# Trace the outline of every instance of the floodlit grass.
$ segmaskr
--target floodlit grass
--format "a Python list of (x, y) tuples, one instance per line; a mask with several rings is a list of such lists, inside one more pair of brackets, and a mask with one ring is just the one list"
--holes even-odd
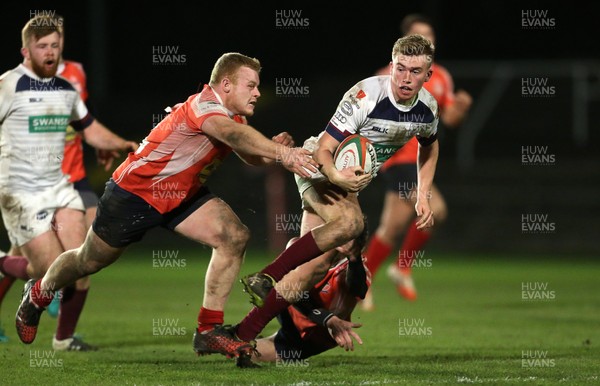
[[(2, 308), (1, 321), (11, 341), (0, 344), (0, 384), (7, 385), (274, 385), (481, 384), (600, 384), (600, 279), (600, 263), (591, 259), (576, 259), (488, 256), (423, 255), (430, 259), (430, 268), (418, 268), (413, 271), (420, 298), (412, 304), (400, 298), (382, 268), (373, 285), (376, 307), (374, 312), (355, 311), (353, 320), (364, 324), (358, 331), (365, 342), (352, 353), (338, 348), (296, 364), (267, 364), (258, 369), (237, 369), (234, 361), (221, 356), (196, 357), (191, 348), (192, 335), (202, 298), (204, 274), (209, 256), (206, 249), (161, 252), (172, 260), (168, 266), (156, 264), (156, 252), (131, 249), (116, 263), (92, 277), (92, 286), (77, 332), (91, 343), (100, 346), (100, 351), (89, 353), (53, 352), (50, 342), (57, 322), (44, 313), (36, 342), (30, 345), (20, 344), (14, 328), (14, 318), (23, 282), (18, 282), (6, 297)], [(225, 315), (226, 323), (236, 324), (251, 308), (240, 284), (236, 282)], [(249, 253), (242, 269), (242, 274), (258, 270), (268, 262), (264, 254)], [(272, 321), (265, 330), (264, 335), (276, 332), (278, 322)]]

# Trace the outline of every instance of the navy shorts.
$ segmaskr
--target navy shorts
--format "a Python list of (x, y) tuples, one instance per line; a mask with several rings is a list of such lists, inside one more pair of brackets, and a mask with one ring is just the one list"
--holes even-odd
[(393, 164), (384, 170), (386, 171), (379, 171), (378, 174), (381, 175), (385, 182), (387, 191), (397, 193), (402, 197), (411, 197), (411, 191), (416, 191), (417, 187), (417, 164), (411, 163)]
[(325, 342), (326, 339), (318, 339), (314, 341), (302, 339), (290, 315), (287, 310), (280, 314), (277, 318), (281, 326), (276, 335), (274, 341), (276, 352), (279, 358), (287, 359), (291, 358), (299, 360), (305, 359), (329, 350), (336, 345), (331, 337), (329, 342)]
[(85, 209), (93, 208), (97, 207), (98, 202), (99, 200), (98, 196), (94, 191), (87, 177), (85, 177), (78, 181), (74, 182), (74, 187), (79, 194), (83, 202)]
[(185, 219), (209, 200), (215, 197), (206, 187), (202, 187), (196, 194), (168, 213), (162, 214), (140, 197), (120, 188), (111, 178), (106, 184), (105, 191), (99, 201), (95, 220), (92, 225), (94, 232), (104, 241), (112, 247), (121, 248), (142, 239), (146, 232), (152, 228), (160, 226), (172, 230)]

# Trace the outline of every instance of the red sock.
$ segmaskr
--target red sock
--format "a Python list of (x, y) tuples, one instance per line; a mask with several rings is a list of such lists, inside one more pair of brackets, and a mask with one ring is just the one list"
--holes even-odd
[(416, 220), (411, 225), (400, 249), (398, 259), (398, 266), (401, 271), (407, 274), (410, 274), (412, 270), (412, 263), (418, 252), (423, 249), (423, 247), (431, 237), (430, 232), (418, 230), (416, 226)]
[(324, 253), (318, 247), (315, 242), (312, 232), (308, 232), (286, 249), (269, 265), (260, 272), (270, 275), (276, 282), (282, 279), (287, 273), (306, 262), (309, 261)]
[(61, 300), (56, 336), (56, 340), (63, 340), (72, 337), (75, 331), (76, 326), (87, 296), (88, 290), (78, 290), (72, 287), (65, 287), (62, 291), (63, 296)]
[(390, 253), (392, 246), (388, 244), (383, 241), (375, 234), (371, 239), (367, 247), (365, 255), (366, 257), (366, 265), (368, 269), (371, 273), (372, 279), (376, 273), (383, 261), (387, 258)]
[(27, 258), (23, 256), (8, 256), (0, 257), (0, 272), (4, 273), (5, 275), (9, 275), (19, 279), (27, 280), (30, 279), (26, 269), (28, 264)]
[(245, 341), (250, 341), (256, 338), (256, 337), (270, 321), (286, 309), (291, 304), (278, 294), (276, 290), (272, 289), (269, 293), (262, 307), (254, 307), (247, 315), (238, 326), (236, 334), (239, 338)]
[(6, 294), (16, 279), (16, 278), (7, 275), (3, 277), (0, 281), (0, 306)]
[(40, 308), (45, 308), (51, 303), (54, 296), (54, 291), (41, 291), (41, 280), (37, 280), (31, 290), (31, 300), (33, 304)]
[(201, 307), (198, 317), (198, 326), (197, 330), (200, 332), (213, 328), (216, 324), (223, 324), (224, 320), (224, 312), (222, 311), (212, 310)]

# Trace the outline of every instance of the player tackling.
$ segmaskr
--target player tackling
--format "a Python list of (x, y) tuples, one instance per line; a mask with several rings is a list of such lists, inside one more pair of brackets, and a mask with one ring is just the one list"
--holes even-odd
[[(312, 151), (313, 157), (321, 166), (319, 178), (295, 177), (302, 200), (303, 212), (300, 238), (260, 272), (241, 279), (256, 306), (235, 328), (221, 327), (201, 336), (205, 346), (217, 347), (211, 352), (231, 355), (231, 347), (251, 344), (266, 324), (297, 300), (325, 276), (340, 248), (360, 236), (365, 228), (357, 193), (371, 181), (372, 174), (367, 174), (358, 166), (337, 171), (332, 157), (340, 142), (350, 135), (358, 133), (371, 141), (376, 148), (379, 165), (415, 136), (419, 142), (417, 199), (415, 206), (418, 228), (423, 229), (433, 226), (434, 219), (428, 200), (438, 157), (437, 127), (438, 123), (438, 106), (434, 97), (422, 86), (430, 77), (434, 51), (433, 43), (421, 35), (410, 35), (396, 40), (392, 52), (391, 75), (371, 77), (361, 81), (347, 91), (324, 131), (306, 141), (304, 147)], [(349, 255), (357, 256), (356, 245), (345, 247)]]
[[(259, 60), (237, 53), (225, 53), (215, 63), (209, 82), (200, 93), (192, 95), (183, 103), (178, 104), (147, 136), (135, 153), (130, 153), (126, 160), (114, 171), (99, 202), (96, 217), (84, 243), (80, 248), (69, 250), (59, 256), (40, 280), (27, 282), (16, 318), (17, 333), (23, 342), (30, 343), (35, 339), (41, 313), (50, 302), (55, 291), (84, 276), (92, 274), (116, 261), (129, 245), (142, 239), (148, 230), (160, 226), (193, 240), (212, 247), (212, 254), (206, 274), (204, 300), (198, 316), (198, 327), (193, 336), (198, 336), (222, 324), (224, 307), (243, 260), (249, 232), (229, 206), (210, 192), (205, 182), (230, 153), (234, 152), (244, 161), (252, 165), (272, 164), (279, 161), (286, 169), (307, 177), (307, 170), (316, 170), (316, 164), (307, 150), (293, 146), (290, 134), (282, 133), (270, 140), (246, 123), (246, 117), (252, 116), (260, 94), (258, 90), (260, 65)], [(204, 350), (195, 341), (194, 348), (200, 355)], [(242, 351), (250, 345), (235, 348)]]

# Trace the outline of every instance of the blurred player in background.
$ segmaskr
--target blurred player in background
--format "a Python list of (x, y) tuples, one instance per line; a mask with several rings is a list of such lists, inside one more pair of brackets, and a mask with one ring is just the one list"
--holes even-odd
[(358, 192), (368, 185), (378, 168), (367, 174), (359, 165), (337, 171), (332, 157), (339, 144), (350, 135), (358, 133), (372, 142), (377, 152), (378, 162), (384, 162), (415, 135), (419, 142), (418, 200), (415, 206), (419, 228), (431, 227), (434, 221), (427, 197), (432, 185), (438, 157), (437, 129), (438, 119), (437, 103), (431, 94), (421, 87), (431, 74), (430, 68), (434, 53), (433, 44), (421, 35), (409, 35), (396, 41), (392, 50), (392, 76), (375, 76), (360, 81), (347, 91), (324, 131), (305, 141), (304, 147), (310, 150), (320, 166), (320, 172), (307, 177), (295, 177), (302, 202), (301, 237), (278, 256), (274, 261), (261, 271), (241, 279), (255, 306), (235, 328), (224, 327), (202, 336), (206, 347), (218, 347), (205, 353), (222, 353), (232, 355), (232, 347), (251, 343), (270, 321), (298, 300), (325, 276), (341, 247), (350, 256), (357, 256), (358, 239), (368, 231), (358, 199)]
[[(90, 227), (95, 216), (97, 207), (98, 197), (88, 180), (85, 168), (84, 157), (83, 136), (74, 129), (72, 125), (68, 125), (66, 131), (65, 151), (62, 163), (62, 170), (64, 174), (69, 176), (69, 182), (73, 183), (84, 204), (86, 229)], [(61, 301), (65, 308), (58, 322), (57, 334), (54, 338), (53, 345), (55, 350), (60, 350), (73, 348), (66, 340), (73, 336), (72, 328), (76, 325), (71, 320), (69, 308), (79, 308), (77, 304), (85, 302), (90, 283), (89, 278), (84, 278), (77, 281), (74, 286), (70, 286), (63, 296), (57, 296), (47, 308), (48, 314), (53, 317), (58, 317)], [(54, 15), (58, 26), (61, 30), (60, 45), (60, 59), (57, 71), (57, 75), (67, 79), (79, 94), (89, 111), (91, 110), (88, 100), (87, 78), (82, 64), (72, 60), (63, 59), (65, 29), (63, 16)], [(27, 264), (27, 259), (21, 253), (19, 248), (12, 245), (9, 251), (11, 262), (7, 262), (8, 270), (14, 272), (16, 276), (3, 271), (3, 264), (0, 259), (0, 306), (5, 295), (12, 285), (16, 278), (27, 280), (31, 277), (19, 268)], [(107, 171), (111, 166), (114, 158), (119, 156), (119, 152), (95, 149), (98, 161)], [(0, 327), (0, 342), (8, 340)], [(24, 260), (17, 263), (18, 260)]]
[(193, 348), (200, 355), (204, 350), (196, 338), (223, 324), (223, 310), (243, 260), (249, 236), (248, 229), (226, 203), (211, 193), (206, 184), (211, 175), (232, 151), (241, 159), (250, 165), (269, 165), (277, 162), (292, 172), (305, 176), (317, 168), (308, 151), (298, 147), (294, 148), (291, 136), (284, 132), (270, 140), (247, 124), (247, 117), (252, 116), (260, 93), (258, 89), (261, 65), (257, 59), (233, 52), (222, 55), (215, 63), (210, 80), (200, 93), (192, 95), (183, 103), (177, 105), (149, 134), (135, 153), (131, 153), (112, 175), (99, 202), (97, 215), (82, 247), (61, 254), (41, 280), (31, 280), (26, 284), (22, 301), (17, 313), (16, 327), (22, 341), (29, 343), (35, 339), (40, 316), (56, 291), (80, 278), (94, 273), (116, 261), (129, 245), (142, 239), (148, 230), (159, 226), (213, 248), (206, 275), (204, 299), (198, 315), (198, 326), (194, 332)]
[[(30, 20), (22, 30), (22, 54), (25, 60), (19, 66), (3, 75), (0, 82), (0, 111), (2, 156), (0, 166), (4, 172), (0, 177), (0, 207), (11, 244), (18, 248), (29, 262), (28, 276), (35, 278), (42, 277), (54, 259), (65, 250), (79, 247), (83, 242), (85, 235), (85, 223), (83, 202), (66, 175), (61, 170), (65, 147), (66, 129), (69, 124), (82, 133), (87, 143), (94, 147), (109, 150), (123, 150), (134, 149), (138, 146), (135, 142), (127, 141), (112, 132), (92, 117), (73, 85), (63, 78), (56, 76), (61, 54), (60, 39), (62, 32), (62, 19), (46, 16), (37, 16)], [(73, 287), (64, 292), (57, 332), (53, 340), (53, 347), (57, 350), (69, 350), (84, 351), (94, 348), (73, 335), (83, 307), (87, 290), (78, 293)], [(6, 268), (6, 259), (2, 265)]]
[[(357, 343), (362, 344), (361, 338), (353, 329), (362, 325), (351, 322), (351, 315), (359, 299), (363, 299), (370, 284), (370, 276), (364, 264), (364, 260), (358, 257), (351, 260), (339, 253), (333, 260), (334, 267), (330, 268), (324, 278), (307, 294), (306, 298), (290, 306), (276, 317), (282, 327), (270, 337), (258, 339), (256, 346), (257, 351), (251, 356), (240, 356), (237, 363), (239, 367), (253, 367), (251, 360), (262, 362), (271, 362), (280, 361), (284, 363), (304, 360), (338, 346), (350, 352), (354, 349), (354, 339)], [(294, 238), (287, 244), (290, 245), (298, 238)]]
[[(433, 230), (445, 221), (447, 214), (446, 202), (434, 183), (431, 190), (430, 204), (435, 216), (435, 228), (417, 229), (414, 208), (416, 196), (417, 178), (418, 142), (414, 139), (406, 144), (381, 166), (380, 173), (386, 182), (387, 189), (379, 226), (368, 244), (366, 254), (368, 267), (374, 277), (382, 263), (398, 244), (401, 234), (405, 236), (399, 251), (397, 263), (389, 266), (388, 274), (395, 284), (399, 293), (405, 298), (412, 301), (416, 300), (417, 294), (411, 272), (414, 259), (430, 238)], [(455, 94), (453, 80), (449, 72), (442, 66), (434, 62), (431, 67), (432, 73), (431, 78), (422, 86), (434, 96), (438, 103), (441, 123), (445, 127), (453, 129), (462, 124), (471, 106), (472, 98), (465, 90), (458, 90)], [(401, 21), (401, 31), (403, 35), (414, 34), (421, 34), (435, 44), (435, 36), (432, 23), (426, 16), (418, 14), (409, 14)], [(374, 304), (371, 287), (360, 307), (366, 310), (374, 310)], [(377, 75), (390, 75), (391, 64), (377, 71)]]

